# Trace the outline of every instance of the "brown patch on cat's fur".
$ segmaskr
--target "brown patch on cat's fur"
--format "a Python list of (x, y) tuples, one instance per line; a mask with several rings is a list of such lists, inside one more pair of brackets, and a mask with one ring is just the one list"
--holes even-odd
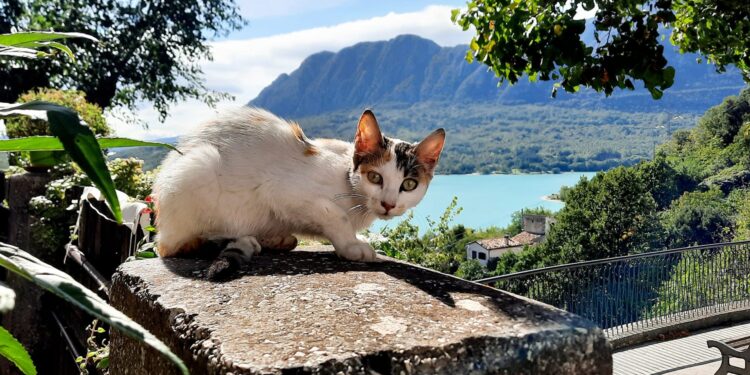
[(299, 125), (295, 122), (289, 122), (293, 134), (299, 141), (304, 142), (308, 141), (303, 131)]
[(308, 138), (307, 138), (299, 124), (295, 122), (289, 122), (291, 129), (292, 133), (305, 147), (303, 152), (305, 156), (313, 156), (318, 154), (318, 151)]

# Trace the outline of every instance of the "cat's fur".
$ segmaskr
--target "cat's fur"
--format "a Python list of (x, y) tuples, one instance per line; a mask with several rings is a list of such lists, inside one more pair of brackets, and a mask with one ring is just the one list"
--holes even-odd
[[(239, 260), (246, 260), (262, 248), (291, 249), (297, 245), (295, 234), (325, 237), (330, 240), (339, 256), (356, 261), (372, 261), (377, 257), (371, 246), (355, 237), (358, 231), (367, 227), (377, 218), (387, 219), (402, 214), (422, 199), (432, 178), (444, 143), (445, 133), (440, 128), (417, 145), (384, 137), (372, 112), (365, 111), (359, 121), (354, 143), (330, 139), (308, 139), (296, 123), (285, 121), (264, 110), (246, 107), (232, 112), (204, 125), (181, 139), (178, 149), (183, 153), (172, 152), (163, 163), (154, 186), (157, 213), (158, 253), (165, 257), (188, 254), (205, 242), (217, 239), (230, 239), (224, 252)], [(408, 178), (417, 181), (416, 189), (404, 192), (404, 181)], [(382, 184), (370, 182), (371, 171), (382, 175)]]

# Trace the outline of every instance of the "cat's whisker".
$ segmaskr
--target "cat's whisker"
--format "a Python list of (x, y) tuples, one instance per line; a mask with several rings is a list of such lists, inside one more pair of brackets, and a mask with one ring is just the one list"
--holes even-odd
[(342, 194), (337, 194), (335, 195), (333, 200), (335, 201), (346, 198), (368, 198), (365, 195), (357, 193), (340, 193)]
[(350, 212), (358, 210), (365, 208), (366, 208), (366, 205), (364, 204), (359, 204), (354, 206), (350, 208), (349, 208), (348, 212)]

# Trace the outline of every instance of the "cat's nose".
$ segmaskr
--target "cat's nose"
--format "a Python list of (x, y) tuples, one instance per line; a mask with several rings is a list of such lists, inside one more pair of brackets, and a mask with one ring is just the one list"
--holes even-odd
[(395, 205), (394, 203), (393, 205), (385, 202), (386, 201), (381, 201), (381, 205), (385, 210), (386, 214), (392, 209), (396, 206)]

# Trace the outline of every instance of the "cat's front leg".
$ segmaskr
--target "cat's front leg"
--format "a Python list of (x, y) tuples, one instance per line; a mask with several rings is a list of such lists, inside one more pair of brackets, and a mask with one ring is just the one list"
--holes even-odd
[(321, 200), (307, 209), (308, 214), (307, 217), (315, 227), (320, 228), (321, 234), (330, 240), (334, 248), (337, 255), (348, 260), (369, 262), (377, 260), (376, 254), (373, 248), (367, 243), (357, 239), (354, 227), (345, 211), (335, 203), (329, 200)]

